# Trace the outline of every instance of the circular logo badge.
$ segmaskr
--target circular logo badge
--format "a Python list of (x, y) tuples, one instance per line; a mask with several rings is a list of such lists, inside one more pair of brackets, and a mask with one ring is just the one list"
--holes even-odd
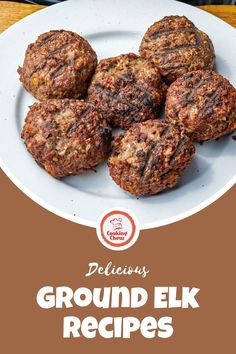
[(123, 209), (113, 209), (105, 212), (99, 219), (97, 226), (97, 234), (100, 241), (104, 246), (112, 250), (119, 251), (125, 250), (133, 245), (137, 241), (140, 231), (136, 217), (128, 211)]

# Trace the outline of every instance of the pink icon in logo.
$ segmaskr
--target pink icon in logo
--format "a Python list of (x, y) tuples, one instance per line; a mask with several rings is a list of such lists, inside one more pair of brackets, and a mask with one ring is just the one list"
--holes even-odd
[(113, 230), (121, 230), (123, 227), (122, 222), (122, 218), (115, 218), (111, 220), (110, 221), (110, 222), (113, 226)]

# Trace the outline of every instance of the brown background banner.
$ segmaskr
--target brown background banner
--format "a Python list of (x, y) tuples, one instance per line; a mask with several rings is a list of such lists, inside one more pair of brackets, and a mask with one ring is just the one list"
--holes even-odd
[[(199, 213), (182, 221), (164, 227), (142, 231), (138, 241), (131, 249), (121, 252), (110, 251), (99, 243), (94, 229), (77, 225), (54, 215), (34, 203), (15, 187), (5, 175), (0, 172), (1, 200), (1, 300), (2, 305), (1, 318), (2, 328), (1, 353), (69, 353), (120, 353), (121, 350), (154, 353), (159, 352), (163, 354), (176, 353), (211, 353), (218, 354), (234, 352), (235, 344), (234, 340), (235, 286), (235, 204), (236, 188), (234, 187), (215, 203)], [(75, 308), (66, 310), (55, 309), (47, 310), (40, 309), (35, 300), (37, 292), (41, 287), (46, 285), (59, 286), (65, 285), (75, 289), (82, 286), (90, 288), (108, 286), (140, 286), (146, 288), (151, 295), (153, 286), (192, 286), (201, 288), (198, 298), (200, 309), (155, 310), (150, 306), (145, 306), (139, 309), (116, 309), (100, 310), (92, 306), (84, 309)], [(90, 315), (99, 318), (106, 316), (134, 316), (140, 319), (146, 316), (152, 316), (158, 318), (162, 316), (173, 316), (174, 335), (168, 339), (145, 339), (140, 334), (134, 335), (129, 339), (115, 339), (109, 340), (98, 337), (94, 339), (62, 339), (63, 317), (68, 315), (83, 318)], [(130, 276), (114, 276), (106, 277), (97, 275), (88, 278), (84, 277), (90, 261), (96, 261), (103, 265), (111, 261), (116, 265), (146, 265), (150, 270), (149, 275), (144, 279), (136, 275)]]

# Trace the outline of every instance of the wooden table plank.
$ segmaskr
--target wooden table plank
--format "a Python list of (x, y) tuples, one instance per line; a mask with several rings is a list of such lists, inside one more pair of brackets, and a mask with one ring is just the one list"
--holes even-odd
[(234, 5), (207, 5), (203, 6), (200, 6), (200, 8), (220, 18), (234, 27), (236, 27), (236, 6)]
[[(0, 1), (0, 33), (6, 29), (13, 24), (26, 16), (30, 15), (30, 14), (39, 10), (45, 7), (45, 6), (26, 4), (19, 3), (7, 1)], [(236, 6), (226, 5), (208, 5), (206, 6), (199, 6), (204, 10), (213, 14), (227, 22), (236, 28)]]
[(26, 4), (7, 1), (0, 1), (0, 32), (4, 31), (6, 29), (12, 25), (16, 22), (25, 17), (45, 7), (45, 6)]

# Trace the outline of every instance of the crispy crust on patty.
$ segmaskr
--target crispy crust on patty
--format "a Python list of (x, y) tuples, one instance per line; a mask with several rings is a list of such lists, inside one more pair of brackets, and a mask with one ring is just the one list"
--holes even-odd
[(70, 175), (76, 175), (95, 168), (101, 162), (102, 162), (109, 152), (111, 139), (111, 131), (106, 121), (96, 109), (91, 105), (82, 101), (71, 99), (64, 99), (60, 100), (52, 99), (40, 103), (36, 103), (31, 106), (26, 118), (24, 127), (22, 133), (22, 137), (28, 150), (32, 155), (38, 164), (40, 164), (48, 173), (57, 178), (61, 178)]
[(206, 69), (212, 69), (215, 61), (215, 55), (213, 45), (209, 37), (203, 32), (196, 28), (194, 24), (184, 16), (167, 16), (155, 23), (148, 29), (143, 38), (140, 47), (140, 55), (154, 62), (159, 68), (163, 77), (165, 78), (167, 82), (172, 82), (182, 75), (193, 70)]
[(23, 67), (19, 67), (18, 72), (20, 75), (20, 80), (23, 84), (26, 90), (30, 92), (35, 97), (40, 100), (55, 98), (81, 98), (86, 92), (92, 76), (95, 70), (97, 63), (97, 57), (90, 45), (86, 40), (74, 32), (62, 30), (54, 30), (40, 35), (36, 41), (28, 46), (25, 56)]
[(213, 71), (206, 71), (200, 70), (194, 72), (188, 73), (177, 80), (169, 87), (166, 102), (166, 115), (172, 123), (176, 123), (183, 126), (191, 139), (199, 142), (212, 139), (216, 139), (231, 132), (236, 129), (236, 90), (228, 80)]
[(113, 127), (120, 127), (126, 129), (130, 127), (134, 122), (138, 122), (156, 118), (160, 107), (165, 97), (166, 90), (166, 86), (162, 81), (159, 71), (156, 66), (144, 59), (134, 54), (131, 53), (115, 57), (101, 60), (97, 67), (96, 71), (88, 91), (89, 97), (89, 101), (93, 103), (98, 109), (102, 111), (105, 116), (110, 122)]
[(134, 124), (125, 134), (115, 137), (113, 149), (108, 163), (110, 174), (113, 179), (120, 187), (134, 195), (152, 195), (160, 192), (165, 189), (174, 187), (178, 181), (182, 172), (190, 162), (195, 151), (194, 146), (181, 128), (177, 126), (172, 126), (161, 120), (148, 120), (148, 121)]

